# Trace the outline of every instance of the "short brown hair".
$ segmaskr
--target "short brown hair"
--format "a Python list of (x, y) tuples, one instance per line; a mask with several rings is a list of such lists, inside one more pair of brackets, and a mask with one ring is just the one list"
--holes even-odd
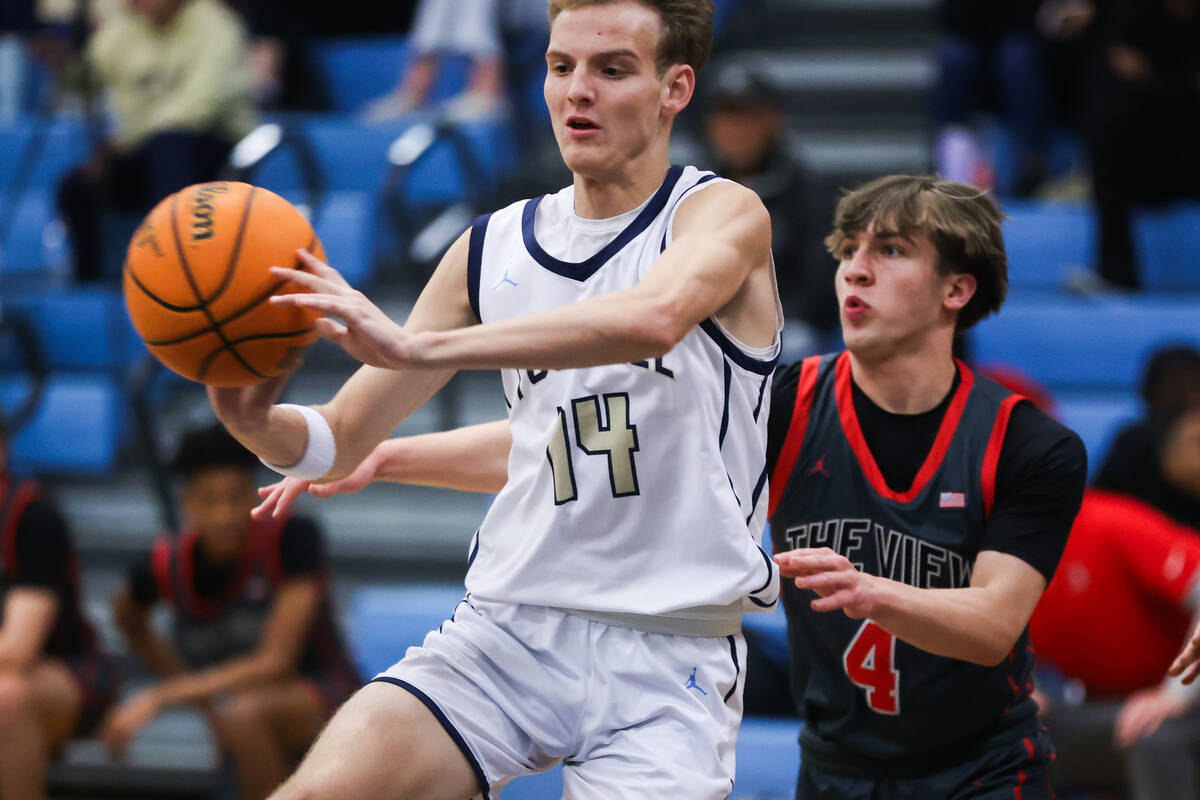
[(875, 180), (853, 191), (845, 192), (837, 204), (832, 232), (826, 237), (825, 244), (830, 253), (838, 260), (845, 239), (856, 235), (875, 224), (908, 236), (918, 230), (930, 238), (938, 253), (936, 268), (941, 274), (966, 273), (976, 277), (976, 292), (957, 316), (956, 331), (966, 330), (988, 315), (999, 310), (1006, 296), (1008, 287), (1007, 262), (1001, 227), (1005, 215), (988, 193), (975, 187), (930, 176), (892, 175)]
[[(631, 0), (657, 12), (660, 17), (662, 29), (656, 49), (656, 68), (660, 77), (671, 65), (684, 64), (691, 66), (698, 74), (708, 60), (712, 48), (714, 6), (712, 0)], [(587, 6), (619, 2), (622, 0), (549, 0), (548, 17), (551, 26), (561, 12)]]

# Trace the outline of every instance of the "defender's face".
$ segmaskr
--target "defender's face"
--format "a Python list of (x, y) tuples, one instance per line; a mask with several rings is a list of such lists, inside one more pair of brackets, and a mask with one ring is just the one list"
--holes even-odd
[(218, 560), (231, 559), (239, 553), (250, 528), (250, 512), (258, 502), (252, 475), (245, 470), (234, 467), (219, 467), (200, 471), (189, 479), (183, 493), (182, 506), (190, 524), (197, 532), (208, 554)]
[(921, 232), (907, 236), (872, 226), (843, 242), (836, 278), (836, 290), (843, 336), (846, 347), (857, 356), (869, 358), (886, 357), (921, 339), (945, 320), (943, 301), (953, 277), (939, 275), (936, 266), (937, 253), (932, 241)]
[(557, 142), (565, 162), (572, 171), (586, 177), (600, 175), (642, 153), (667, 122), (662, 113), (666, 90), (655, 69), (655, 55), (662, 21), (654, 10), (635, 2), (589, 5), (560, 13), (553, 25), (546, 57), (547, 71), (544, 92)]

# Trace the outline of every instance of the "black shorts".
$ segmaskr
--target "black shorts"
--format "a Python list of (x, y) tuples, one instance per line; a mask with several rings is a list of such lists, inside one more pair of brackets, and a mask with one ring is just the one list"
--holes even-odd
[(89, 653), (73, 655), (62, 659), (80, 687), (83, 697), (83, 702), (76, 724), (74, 736), (79, 737), (87, 736), (93, 733), (118, 698), (119, 684), (119, 674), (113, 659), (105, 654), (97, 651)]
[(1021, 739), (1004, 748), (995, 749), (947, 769), (916, 778), (873, 779), (830, 774), (810, 767), (803, 759), (796, 792), (797, 800), (1050, 800), (1055, 797), (1051, 786), (1050, 765), (1054, 757), (1049, 738), (1044, 732), (1032, 739)]

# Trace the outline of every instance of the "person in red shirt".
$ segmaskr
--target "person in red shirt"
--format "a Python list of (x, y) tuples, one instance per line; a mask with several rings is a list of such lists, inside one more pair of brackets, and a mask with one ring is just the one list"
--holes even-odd
[(1093, 489), (1086, 494), (1054, 580), (1043, 595), (1031, 622), (1031, 634), (1039, 659), (1085, 690), (1086, 702), (1074, 705), (1061, 699), (1046, 703), (1044, 718), (1058, 748), (1057, 771), (1063, 789), (1118, 790), (1127, 780), (1136, 798), (1194, 798), (1200, 796), (1200, 711), (1196, 688), (1166, 676), (1187, 635), (1200, 604), (1200, 535), (1133, 497)]

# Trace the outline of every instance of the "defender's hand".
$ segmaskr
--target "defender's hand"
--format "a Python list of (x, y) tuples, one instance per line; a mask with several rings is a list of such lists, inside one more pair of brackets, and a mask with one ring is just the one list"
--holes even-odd
[(1169, 669), (1167, 674), (1174, 678), (1182, 675), (1182, 683), (1191, 684), (1200, 674), (1200, 626), (1199, 624), (1190, 639)]
[(775, 559), (784, 577), (793, 578), (797, 588), (814, 590), (820, 596), (811, 602), (812, 610), (824, 612), (840, 609), (853, 619), (870, 617), (876, 606), (875, 583), (877, 579), (856, 569), (848, 559), (829, 548), (795, 550), (775, 555)]
[(288, 305), (312, 309), (328, 315), (314, 323), (317, 334), (338, 344), (357, 360), (372, 366), (393, 369), (420, 365), (413, 336), (392, 320), (360, 292), (351, 287), (337, 271), (302, 249), (297, 252), (312, 273), (273, 266), (270, 272), (278, 279), (289, 281), (309, 291), (305, 293), (274, 295), (269, 301), (277, 305)]
[(375, 480), (378, 464), (373, 454), (367, 457), (354, 471), (344, 478), (326, 483), (317, 483), (289, 477), (268, 486), (259, 488), (258, 492), (263, 501), (251, 511), (252, 518), (261, 519), (269, 516), (278, 517), (285, 513), (297, 497), (306, 492), (317, 497), (330, 497), (337, 494), (357, 492)]
[(1181, 697), (1161, 687), (1154, 688), (1135, 692), (1120, 708), (1114, 729), (1114, 742), (1121, 747), (1128, 747), (1134, 744), (1140, 739), (1151, 736), (1166, 720), (1183, 715), (1191, 705), (1186, 697)]

